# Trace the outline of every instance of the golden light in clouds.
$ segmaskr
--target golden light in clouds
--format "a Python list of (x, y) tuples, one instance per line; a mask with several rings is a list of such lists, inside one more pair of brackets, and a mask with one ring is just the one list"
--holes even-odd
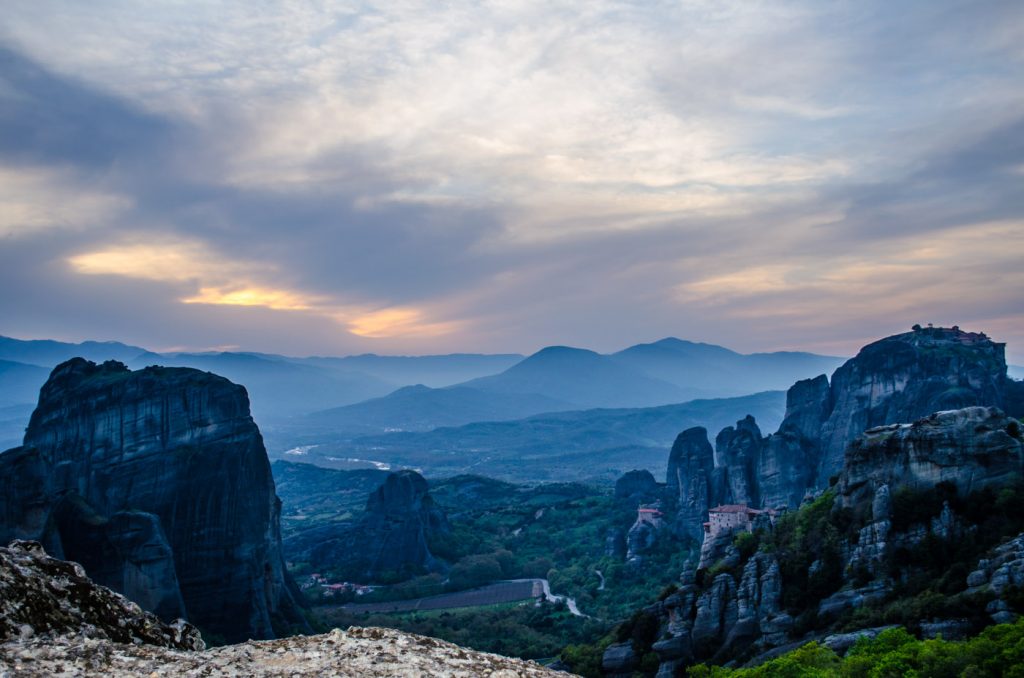
[(353, 334), (366, 338), (415, 337), (433, 337), (453, 332), (462, 325), (456, 322), (431, 322), (423, 310), (407, 306), (398, 306), (375, 310), (319, 295), (273, 286), (262, 280), (274, 267), (217, 257), (206, 245), (195, 241), (175, 241), (155, 244), (135, 243), (115, 246), (70, 257), (67, 261), (77, 273), (88, 275), (110, 275), (198, 286), (198, 290), (179, 298), (182, 303), (255, 307), (287, 311), (302, 311), (329, 318), (346, 327)]
[(182, 299), (183, 304), (204, 304), (250, 306), (256, 306), (279, 310), (309, 310), (311, 307), (305, 298), (296, 293), (260, 287), (247, 287), (226, 290), (222, 288), (208, 287), (202, 287), (196, 295)]
[(194, 243), (173, 243), (160, 245), (142, 244), (123, 245), (69, 257), (68, 261), (77, 273), (95, 275), (115, 275), (142, 279), (164, 281), (181, 281), (199, 278), (211, 268), (214, 263), (204, 249)]
[(255, 281), (255, 271), (267, 271), (268, 267), (219, 258), (200, 242), (178, 242), (157, 244), (129, 244), (72, 256), (68, 260), (75, 272), (91, 275), (114, 275), (140, 279), (170, 282), (198, 282), (198, 292), (180, 299), (184, 303), (263, 307), (278, 310), (309, 310), (322, 300), (292, 290), (280, 289)]
[(423, 311), (409, 307), (394, 307), (351, 317), (338, 317), (347, 324), (350, 333), (367, 338), (385, 338), (403, 335), (426, 336), (436, 336), (450, 333), (458, 328), (460, 324), (453, 322), (432, 323), (426, 320)]

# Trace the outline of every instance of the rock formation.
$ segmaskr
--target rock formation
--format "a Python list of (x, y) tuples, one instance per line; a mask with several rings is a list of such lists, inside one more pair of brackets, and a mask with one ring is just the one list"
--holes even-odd
[(726, 470), (727, 495), (722, 503), (741, 504), (757, 507), (761, 505), (760, 498), (760, 463), (764, 442), (760, 430), (752, 416), (748, 416), (737, 422), (736, 426), (723, 429), (716, 438), (715, 447), (718, 464)]
[(817, 378), (799, 381), (787, 391), (787, 404), (785, 417), (778, 431), (766, 440), (758, 466), (758, 474), (761, 506), (767, 508), (798, 507), (809, 488), (814, 487), (819, 455), (819, 441), (821, 423), (826, 417), (830, 400), (828, 379), (822, 375)]
[(871, 500), (882, 487), (932, 488), (942, 482), (955, 486), (961, 496), (988, 486), (999, 487), (1024, 474), (1024, 448), (1020, 440), (1009, 434), (1013, 421), (998, 409), (985, 407), (969, 407), (964, 409), (937, 412), (908, 424), (896, 424), (869, 429), (848, 446), (839, 490), (843, 503), (848, 506)]
[(567, 675), (551, 671), (531, 662), (469, 650), (435, 639), (388, 629), (355, 627), (316, 636), (295, 636), (281, 640), (249, 642), (206, 650), (197, 630), (187, 623), (167, 625), (123, 597), (90, 581), (79, 565), (47, 557), (38, 543), (15, 542), (10, 548), (0, 548), (0, 676), (47, 678), (54, 676), (82, 676), (100, 678), (116, 678), (142, 676), (255, 676), (259, 677), (330, 676), (350, 678), (435, 675), (456, 678), (541, 678)]
[[(938, 411), (976, 406), (1003, 407), (1004, 403), (1016, 406), (1020, 384), (1007, 378), (1003, 344), (995, 343), (983, 334), (966, 332), (953, 328), (920, 328), (908, 333), (892, 336), (870, 344), (838, 369), (830, 382), (824, 375), (795, 383), (788, 391), (785, 417), (777, 432), (765, 439), (751, 416), (719, 432), (710, 466), (708, 460), (709, 447), (702, 429), (690, 429), (679, 436), (670, 456), (668, 482), (679, 508), (676, 533), (699, 537), (697, 525), (704, 520), (707, 507), (729, 502), (760, 508), (798, 507), (807, 494), (826, 488), (842, 469), (844, 449), (860, 434), (873, 427), (910, 422)], [(680, 486), (679, 477), (694, 485)]]
[(1013, 539), (999, 546), (987, 557), (979, 561), (975, 570), (968, 575), (967, 581), (969, 593), (991, 592), (996, 598), (989, 602), (986, 609), (995, 623), (1005, 623), (1014, 621), (1018, 615), (1010, 611), (1010, 605), (1006, 599), (1011, 595), (1024, 589), (1024, 534), (1019, 534)]
[[(850, 444), (843, 467), (831, 492), (834, 499), (829, 516), (847, 515), (849, 532), (835, 532), (835, 568), (840, 580), (819, 599), (809, 599), (809, 610), (819, 627), (835, 632), (839, 625), (828, 627), (854, 608), (883, 604), (893, 592), (893, 578), (909, 577), (910, 569), (896, 575), (901, 558), (922, 544), (955, 544), (964, 535), (977, 534), (978, 526), (969, 524), (952, 509), (951, 502), (963, 507), (969, 504), (971, 493), (1015, 488), (1024, 474), (1024, 436), (1018, 422), (992, 407), (971, 407), (938, 412), (908, 423), (871, 428)], [(783, 571), (802, 561), (803, 554), (770, 549), (743, 555), (737, 546), (735, 530), (722, 530), (716, 539), (705, 539), (699, 566), (683, 574), (680, 590), (644, 611), (660, 619), (660, 640), (650, 648), (662, 660), (660, 675), (667, 676), (696, 661), (725, 662), (800, 641), (795, 621), (784, 607)], [(1012, 621), (1017, 615), (1012, 608), (1019, 587), (1024, 587), (1024, 538), (1023, 534), (993, 549), (963, 581), (966, 593), (990, 593), (995, 597), (984, 610), (994, 622)], [(894, 495), (940, 491), (950, 498), (937, 504), (934, 513), (918, 514), (912, 522), (904, 520), (895, 528)], [(923, 619), (922, 633), (965, 634), (966, 620)], [(737, 429), (728, 429), (719, 439), (719, 459), (737, 437)], [(686, 439), (685, 449), (699, 456), (707, 454), (694, 433)], [(845, 648), (855, 640), (856, 634), (830, 635), (832, 645)], [(823, 565), (820, 559), (805, 566), (807, 583)], [(624, 652), (620, 647), (607, 656), (611, 665), (619, 664)], [(761, 523), (762, 536), (773, 530), (766, 521)]]
[(654, 501), (659, 498), (663, 486), (658, 484), (653, 475), (647, 470), (631, 470), (618, 478), (615, 484), (614, 496), (617, 501), (637, 503), (645, 503)]
[(196, 627), (180, 620), (173, 624), (166, 624), (154, 615), (143, 610), (135, 603), (103, 587), (94, 585), (79, 564), (48, 557), (40, 543), (15, 540), (6, 548), (0, 546), (0, 643), (34, 638), (49, 641), (68, 635), (127, 644), (145, 644), (185, 650), (201, 650), (206, 647)]
[(368, 499), (364, 516), (357, 524), (328, 539), (311, 551), (312, 561), (334, 569), (358, 581), (375, 581), (385, 573), (445, 570), (445, 564), (434, 557), (429, 548), (429, 541), (432, 535), (446, 533), (450, 529), (445, 515), (434, 503), (429, 494), (426, 480), (415, 471), (403, 470), (389, 475), (384, 482)]
[(708, 508), (715, 505), (723, 492), (721, 475), (715, 475), (715, 465), (714, 452), (708, 440), (706, 428), (694, 427), (684, 431), (676, 438), (670, 453), (667, 475), (667, 495), (676, 512), (675, 521), (675, 531), (681, 537), (699, 542), (703, 535), (702, 524), (706, 518)]
[(1004, 408), (1006, 383), (1005, 344), (992, 342), (985, 334), (965, 332), (955, 328), (925, 328), (883, 339), (866, 346), (852, 359), (836, 370), (830, 383), (830, 412), (822, 423), (820, 436), (821, 452), (818, 474), (819, 484), (824, 484), (843, 467), (843, 455), (847, 445), (864, 431), (877, 426), (914, 421), (935, 412), (980, 405)]
[(185, 617), (204, 630), (231, 640), (275, 637), (274, 624), (305, 626), (296, 604), (298, 594), (284, 568), (280, 547), (279, 506), (262, 437), (251, 417), (246, 389), (217, 376), (186, 368), (148, 368), (134, 372), (114, 360), (101, 365), (74, 358), (56, 367), (41, 391), (21, 447), (0, 454), (0, 544), (15, 538), (39, 540), (55, 556), (80, 562), (96, 581), (119, 591), (166, 619)]

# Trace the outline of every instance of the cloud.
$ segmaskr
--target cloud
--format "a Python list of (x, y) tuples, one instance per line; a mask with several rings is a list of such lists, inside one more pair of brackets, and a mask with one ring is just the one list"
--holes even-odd
[(300, 353), (353, 351), (528, 350), (553, 342), (608, 349), (672, 334), (753, 350), (792, 347), (849, 352), (861, 341), (923, 320), (998, 328), (1012, 345), (1024, 345), (1024, 323), (1013, 294), (1023, 287), (1013, 263), (1022, 254), (1024, 123), (1024, 8), (1012, 2), (823, 5), (809, 1), (737, 6), (710, 2), (487, 2), (468, 5), (409, 2), (335, 4), (77, 3), (52, 0), (6, 7), (0, 54), (0, 225), (4, 263), (0, 312), (16, 333), (123, 338), (154, 346), (224, 345)]

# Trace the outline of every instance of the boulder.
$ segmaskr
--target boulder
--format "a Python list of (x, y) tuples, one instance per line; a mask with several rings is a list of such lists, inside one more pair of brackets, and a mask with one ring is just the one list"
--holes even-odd
[(613, 676), (622, 674), (629, 676), (638, 665), (639, 659), (635, 652), (631, 641), (612, 644), (607, 647), (602, 657), (601, 669), (604, 674)]

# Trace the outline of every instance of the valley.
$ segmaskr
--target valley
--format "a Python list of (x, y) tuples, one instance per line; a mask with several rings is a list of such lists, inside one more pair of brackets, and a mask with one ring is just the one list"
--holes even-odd
[[(567, 410), (514, 419), (368, 434), (387, 410), (372, 400), (362, 433), (351, 423), (345, 437), (331, 439), (329, 417), (302, 435), (302, 423), (267, 428), (268, 453), (248, 411), (245, 391), (207, 372), (181, 367), (153, 367), (135, 371), (118, 362), (67, 361), (49, 376), (22, 447), (0, 454), (7, 499), (0, 516), (9, 536), (35, 536), (60, 555), (76, 554), (92, 575), (137, 597), (155, 592), (118, 583), (141, 562), (165, 582), (149, 604), (164, 616), (187, 608), (209, 643), (222, 644), (244, 633), (229, 619), (206, 612), (194, 575), (176, 580), (175, 550), (191, 548), (162, 499), (172, 487), (133, 483), (137, 493), (124, 501), (108, 477), (137, 477), (155, 450), (184, 461), (232, 445), (255, 456), (203, 485), (188, 473), (173, 482), (202, 506), (236, 506), (234, 477), (272, 477), (271, 540), (260, 546), (285, 598), (253, 609), (268, 610), (257, 632), (268, 637), (342, 627), (384, 626), (448, 640), (465, 647), (540, 661), (588, 676), (654, 673), (737, 661), (768, 661), (792, 646), (816, 640), (843, 662), (845, 638), (881, 633), (895, 625), (915, 634), (967, 637), (1018, 618), (1018, 589), (998, 582), (1024, 580), (1024, 554), (1012, 539), (1024, 530), (1015, 506), (1024, 501), (1024, 423), (997, 408), (1024, 415), (1024, 385), (1007, 377), (1000, 343), (956, 329), (928, 328), (883, 339), (866, 347), (832, 375), (797, 380), (786, 393), (770, 392), (646, 407)], [(111, 470), (91, 471), (83, 493), (42, 489), (49, 459), (73, 449), (91, 449)], [(256, 530), (250, 508), (214, 531)], [(121, 561), (87, 552), (92, 539), (107, 543)], [(30, 508), (42, 496), (53, 518), (40, 525)], [(110, 414), (98, 414), (85, 402), (112, 403)], [(155, 410), (167, 398), (186, 409)], [(989, 562), (1004, 562), (1010, 574), (998, 575)], [(133, 449), (129, 465), (111, 451)], [(216, 407), (204, 404), (220, 388)], [(140, 533), (144, 541), (123, 550)]]

